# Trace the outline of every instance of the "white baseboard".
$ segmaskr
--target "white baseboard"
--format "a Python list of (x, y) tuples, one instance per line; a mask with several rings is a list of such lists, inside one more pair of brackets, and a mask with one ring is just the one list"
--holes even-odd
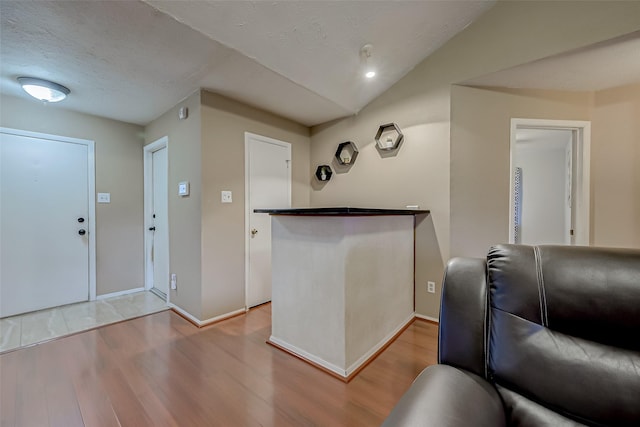
[(172, 303), (168, 303), (169, 307), (177, 312), (199, 327), (203, 327), (226, 319), (246, 312), (245, 308), (238, 309), (231, 312), (210, 318), (205, 320), (201, 320), (192, 315), (183, 309), (179, 307)]
[(269, 341), (286, 350), (291, 353), (322, 367), (330, 371), (335, 373), (341, 377), (348, 377), (346, 371), (338, 366), (326, 361), (321, 358), (311, 354), (297, 347), (279, 339), (271, 334)]
[(298, 356), (339, 375), (340, 377), (347, 378), (364, 364), (382, 348), (404, 328), (415, 319), (414, 313), (411, 313), (402, 323), (376, 344), (349, 367), (345, 368), (338, 366), (297, 347), (279, 339), (271, 334), (270, 341), (275, 344)]
[(353, 373), (370, 359), (374, 355), (382, 348), (386, 345), (404, 328), (410, 323), (414, 320), (415, 313), (411, 313), (411, 315), (404, 320), (400, 325), (393, 330), (373, 347), (366, 353), (350, 366), (346, 369), (346, 375), (347, 377)]
[(439, 323), (439, 319), (437, 318), (432, 317), (424, 315), (419, 314), (415, 314), (415, 317), (437, 323)]
[(135, 288), (127, 290), (115, 292), (107, 294), (100, 295), (96, 297), (96, 300), (99, 300), (111, 298), (125, 295), (145, 291), (145, 287), (138, 287), (140, 288)]

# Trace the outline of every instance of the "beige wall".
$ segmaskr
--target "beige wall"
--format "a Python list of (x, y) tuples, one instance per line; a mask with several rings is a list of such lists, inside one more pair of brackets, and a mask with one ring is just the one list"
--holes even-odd
[(142, 127), (135, 125), (65, 110), (58, 105), (45, 106), (37, 102), (2, 95), (0, 99), (0, 125), (5, 127), (90, 140), (95, 141), (95, 174), (96, 192), (110, 192), (111, 204), (96, 204), (96, 278), (97, 296), (144, 286), (143, 275), (143, 242)]
[[(438, 315), (439, 291), (434, 296), (423, 291), (425, 278), (440, 282), (445, 260), (457, 252), (450, 249), (450, 199), (482, 199), (486, 195), (490, 200), (492, 188), (483, 188), (480, 194), (455, 193), (464, 179), (474, 179), (465, 166), (457, 161), (450, 164), (450, 151), (459, 149), (450, 145), (450, 99), (451, 85), (478, 76), (635, 31), (640, 25), (640, 2), (580, 2), (562, 1), (536, 2), (502, 1), (420, 64), (406, 76), (355, 116), (314, 127), (311, 142), (311, 167), (331, 162), (337, 145), (346, 140), (353, 140), (360, 149), (360, 156), (347, 174), (335, 174), (330, 182), (323, 186), (314, 185), (311, 196), (312, 206), (349, 205), (390, 207), (403, 207), (411, 203), (432, 211), (430, 232), (434, 237), (431, 247), (424, 251), (427, 257), (416, 260), (422, 266), (428, 266), (421, 277), (417, 277), (416, 308), (418, 313), (434, 317)], [(378, 125), (395, 121), (404, 131), (406, 140), (395, 157), (381, 158), (372, 143)], [(456, 229), (485, 228), (479, 220), (470, 213), (463, 218), (456, 218)], [(483, 255), (480, 249), (487, 239), (471, 242), (475, 255)], [(464, 241), (465, 237), (456, 234), (451, 241)], [(490, 222), (487, 227), (494, 228), (498, 225)]]
[[(165, 136), (168, 136), (168, 180), (169, 240), (170, 273), (177, 274), (177, 290), (170, 290), (169, 301), (201, 320), (202, 310), (201, 298), (202, 286), (201, 263), (201, 197), (202, 192), (201, 177), (201, 133), (200, 95), (198, 91), (149, 124), (145, 130), (145, 144), (151, 143)], [(186, 197), (177, 196), (178, 183), (182, 181), (190, 181), (190, 194)], [(177, 110), (181, 107), (188, 107), (190, 116), (185, 120), (179, 120)]]
[(491, 245), (508, 242), (509, 232), (510, 138), (511, 118), (563, 120), (590, 120), (590, 93), (529, 90), (498, 90), (453, 86), (451, 96), (451, 166), (457, 173), (451, 175), (451, 256), (485, 256)]
[[(424, 254), (416, 268), (416, 308), (420, 314), (431, 315), (437, 311), (439, 300), (436, 295), (426, 294), (426, 281), (440, 282), (448, 250), (449, 196), (448, 125), (442, 122), (426, 123), (411, 126), (405, 124), (403, 113), (393, 111), (386, 117), (358, 116), (333, 125), (314, 127), (312, 137), (312, 173), (319, 164), (330, 164), (334, 172), (330, 181), (321, 186), (313, 177), (312, 206), (344, 206), (390, 208), (404, 208), (408, 205), (415, 205), (431, 211), (431, 216), (419, 218), (420, 253)], [(376, 148), (374, 138), (380, 124), (395, 121), (403, 131), (404, 141), (393, 157), (383, 157)], [(338, 144), (348, 140), (354, 141), (360, 152), (354, 164), (345, 172), (337, 165), (334, 156)]]
[[(225, 314), (245, 307), (245, 181), (244, 161), (245, 131), (292, 143), (292, 205), (296, 207), (309, 206), (309, 129), (296, 123), (212, 93), (202, 91), (202, 219), (202, 320)], [(233, 194), (233, 204), (222, 204), (220, 200), (221, 190), (231, 190)]]
[[(147, 126), (145, 133), (145, 144), (168, 135), (169, 181), (170, 260), (170, 271), (178, 275), (178, 289), (170, 294), (170, 301), (202, 322), (245, 307), (245, 298), (244, 161), (244, 132), (251, 132), (292, 143), (292, 205), (297, 206), (309, 206), (309, 128), (207, 91), (198, 91)], [(177, 183), (185, 180), (190, 181), (190, 196), (182, 197), (177, 196)], [(221, 190), (232, 190), (234, 203), (224, 205), (220, 201)], [(184, 106), (189, 107), (189, 119), (178, 120), (178, 109)]]
[(510, 118), (520, 118), (591, 121), (591, 169), (590, 244), (600, 246), (627, 247), (640, 248), (640, 119), (640, 83), (596, 92), (571, 92), (486, 89), (456, 86), (452, 88), (451, 147), (451, 165), (458, 173), (451, 176), (451, 254), (457, 256), (482, 256), (490, 245), (508, 241)]
[(596, 92), (593, 98), (592, 129), (592, 161), (591, 166), (592, 188), (591, 198), (592, 220), (591, 238), (594, 245), (628, 247), (640, 248), (640, 83)]

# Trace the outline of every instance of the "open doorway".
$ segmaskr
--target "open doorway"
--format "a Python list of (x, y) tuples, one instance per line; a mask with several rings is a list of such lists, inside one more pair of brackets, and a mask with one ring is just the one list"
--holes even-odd
[(511, 243), (585, 245), (589, 245), (589, 168), (590, 126), (589, 122), (520, 119), (512, 119), (511, 128), (511, 153), (510, 220), (509, 237)]

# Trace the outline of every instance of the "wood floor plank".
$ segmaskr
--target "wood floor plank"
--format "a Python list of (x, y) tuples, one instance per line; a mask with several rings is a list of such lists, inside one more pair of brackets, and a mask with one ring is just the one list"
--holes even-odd
[[(116, 324), (31, 347), (0, 355), (0, 426), (215, 426), (375, 426), (380, 424), (423, 368), (437, 362), (437, 325), (416, 320), (396, 340), (349, 383), (345, 383), (278, 349), (266, 344), (271, 328), (271, 308), (268, 303), (243, 315), (200, 329), (174, 313), (167, 311)], [(34, 399), (39, 399), (42, 403), (34, 407)]]
[(89, 427), (111, 427), (121, 426), (111, 403), (111, 398), (108, 394), (102, 382), (102, 374), (114, 368), (108, 365), (108, 348), (100, 344), (99, 333), (95, 330), (73, 336), (66, 342), (69, 352), (64, 367), (72, 378), (82, 416), (84, 426)]
[(32, 351), (23, 353), (20, 363), (24, 367), (18, 375), (19, 379), (17, 382), (16, 393), (16, 426), (31, 426), (48, 425), (48, 416), (46, 408), (42, 403), (46, 401), (45, 389), (41, 386), (42, 382), (42, 368), (38, 362), (38, 354), (39, 350), (36, 346)]
[(16, 408), (17, 386), (17, 376), (21, 368), (17, 352), (5, 354), (0, 360), (0, 426), (12, 427), (16, 425)]
[(43, 381), (42, 386), (44, 386), (46, 395), (46, 404), (49, 420), (49, 425), (53, 427), (62, 427), (79, 425), (83, 425), (82, 416), (79, 406), (75, 389), (71, 376), (62, 368), (65, 364), (66, 350), (64, 346), (64, 342), (60, 340), (52, 343), (48, 348), (43, 347), (39, 347), (38, 352), (42, 365)]

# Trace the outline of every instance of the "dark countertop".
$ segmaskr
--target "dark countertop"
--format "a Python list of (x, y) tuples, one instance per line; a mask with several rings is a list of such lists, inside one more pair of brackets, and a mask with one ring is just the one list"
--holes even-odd
[(356, 208), (352, 207), (327, 207), (323, 208), (299, 208), (277, 209), (255, 209), (254, 213), (267, 213), (273, 215), (317, 216), (378, 216), (401, 215), (407, 215), (430, 214), (429, 210), (394, 209)]

